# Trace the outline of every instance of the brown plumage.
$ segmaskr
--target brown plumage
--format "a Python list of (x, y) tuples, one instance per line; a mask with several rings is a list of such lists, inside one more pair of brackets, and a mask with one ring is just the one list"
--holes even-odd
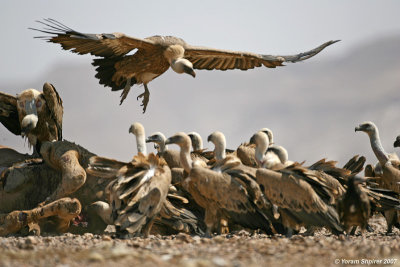
[(282, 219), (282, 223), (286, 226), (294, 229), (298, 229), (302, 225), (306, 227), (327, 227), (335, 234), (340, 234), (343, 230), (340, 224), (339, 218), (337, 213), (333, 207), (325, 203), (321, 197), (316, 192), (307, 180), (311, 175), (305, 175), (305, 170), (297, 164), (288, 167), (283, 171), (278, 172), (261, 168), (257, 170), (256, 179), (267, 198), (273, 204), (278, 206)]
[[(378, 160), (381, 171), (377, 172), (376, 170), (367, 170), (376, 175), (381, 179), (377, 179), (377, 183), (383, 188), (388, 189), (397, 193), (400, 193), (400, 161), (396, 160), (392, 160), (390, 156), (384, 150), (379, 137), (379, 132), (377, 126), (372, 122), (365, 122), (355, 127), (355, 132), (360, 131), (364, 132), (369, 136), (371, 147)], [(392, 210), (385, 212), (385, 217), (388, 224), (388, 228), (387, 232), (391, 233), (393, 224), (399, 226), (399, 212)]]
[(368, 224), (368, 220), (371, 215), (371, 211), (370, 202), (367, 194), (361, 189), (360, 182), (364, 182), (364, 180), (354, 176), (351, 176), (347, 181), (347, 186), (346, 193), (339, 199), (337, 207), (340, 220), (343, 224), (346, 232), (350, 235), (350, 228), (354, 227), (351, 234), (354, 234), (357, 226), (360, 226), (362, 230), (366, 229)]
[[(143, 97), (143, 112), (145, 112), (149, 98), (148, 83), (165, 72), (170, 66), (176, 73), (186, 73), (195, 77), (194, 69), (220, 70), (237, 69), (246, 70), (264, 66), (270, 68), (282, 66), (284, 62), (296, 62), (305, 60), (317, 54), (326, 47), (338, 41), (329, 41), (312, 50), (295, 55), (281, 56), (264, 55), (246, 52), (223, 50), (189, 45), (181, 39), (173, 36), (154, 36), (142, 39), (128, 36), (122, 33), (104, 34), (87, 34), (78, 32), (52, 19), (45, 19), (44, 22), (38, 21), (48, 27), (42, 30), (32, 29), (51, 35), (43, 37), (50, 42), (61, 44), (62, 48), (80, 54), (89, 54), (102, 58), (94, 59), (93, 65), (97, 67), (96, 77), (100, 79), (100, 84), (111, 87), (113, 91), (123, 89), (121, 96), (121, 104), (126, 97), (132, 85), (137, 84), (144, 84), (145, 92), (138, 97)], [(136, 53), (132, 55), (127, 54), (134, 49), (138, 49)]]
[(111, 220), (117, 227), (119, 233), (124, 234), (128, 233), (131, 234), (142, 232), (146, 237), (149, 233), (153, 223), (163, 206), (167, 196), (171, 180), (171, 172), (165, 161), (153, 154), (149, 154), (147, 157), (140, 153), (128, 163), (120, 162), (115, 160), (99, 157), (91, 157), (87, 173), (100, 177), (109, 178), (115, 178), (108, 186), (106, 190), (109, 200), (109, 204), (112, 208)]
[(230, 221), (247, 228), (257, 229), (261, 229), (269, 233), (273, 233), (271, 223), (263, 212), (257, 205), (261, 205), (261, 190), (257, 193), (252, 191), (252, 185), (256, 185), (250, 174), (237, 167), (241, 164), (239, 160), (235, 160), (230, 157), (220, 160), (214, 168), (215, 170), (198, 166), (195, 166), (189, 155), (191, 143), (190, 139), (185, 133), (178, 133), (167, 139), (167, 144), (176, 144), (180, 146), (181, 150), (181, 161), (189, 175), (184, 182), (184, 186), (198, 204), (205, 209), (205, 223), (207, 227), (206, 235), (210, 235), (215, 230), (219, 231), (224, 227), (221, 227), (221, 221)]
[(34, 89), (28, 89), (17, 95), (16, 97), (0, 92), (0, 121), (8, 130), (17, 135), (27, 136), (30, 145), (34, 147), (35, 151), (39, 153), (41, 144), (46, 141), (53, 141), (62, 140), (62, 126), (63, 110), (62, 101), (54, 86), (46, 82), (43, 87), (43, 92), (40, 92)]

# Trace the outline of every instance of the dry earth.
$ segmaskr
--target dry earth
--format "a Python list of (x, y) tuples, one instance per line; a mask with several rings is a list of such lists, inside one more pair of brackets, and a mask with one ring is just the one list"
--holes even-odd
[[(371, 221), (374, 232), (352, 237), (340, 236), (334, 236), (323, 230), (312, 236), (305, 236), (297, 235), (290, 238), (276, 236), (272, 237), (257, 233), (251, 234), (243, 230), (237, 233), (206, 238), (181, 234), (173, 236), (151, 236), (145, 239), (141, 238), (134, 238), (126, 240), (113, 239), (111, 234), (97, 235), (87, 234), (79, 236), (67, 233), (59, 236), (44, 236), (14, 237), (0, 238), (0, 266), (103, 266), (199, 266), (301, 266), (322, 266), (347, 265), (351, 264), (351, 260), (359, 260), (359, 265), (374, 265), (374, 260), (381, 265), (400, 265), (400, 232), (396, 229), (393, 235), (388, 236), (384, 234), (386, 225), (382, 217), (374, 217)], [(335, 265), (335, 260), (340, 262)]]

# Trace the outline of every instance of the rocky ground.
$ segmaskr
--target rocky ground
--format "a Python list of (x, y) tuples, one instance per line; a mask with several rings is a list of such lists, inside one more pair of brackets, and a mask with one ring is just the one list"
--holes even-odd
[(0, 266), (115, 266), (202, 266), (286, 266), (322, 266), (345, 265), (353, 264), (357, 259), (359, 265), (400, 265), (400, 232), (396, 229), (393, 235), (384, 235), (386, 225), (382, 217), (378, 217), (371, 220), (371, 225), (376, 231), (352, 237), (330, 235), (327, 231), (322, 230), (313, 236), (306, 236), (296, 235), (291, 238), (279, 236), (267, 236), (263, 234), (253, 234), (243, 230), (232, 234), (217, 236), (210, 239), (182, 234), (171, 236), (151, 236), (147, 238), (134, 238), (126, 240), (113, 239), (110, 234), (98, 235), (87, 234), (83, 235), (64, 234), (57, 236), (44, 236), (14, 237), (0, 238)]

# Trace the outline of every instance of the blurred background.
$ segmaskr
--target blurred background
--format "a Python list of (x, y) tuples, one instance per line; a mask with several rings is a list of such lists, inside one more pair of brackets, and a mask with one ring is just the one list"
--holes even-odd
[[(129, 161), (136, 152), (134, 136), (128, 133), (129, 126), (136, 120), (144, 125), (147, 135), (158, 130), (169, 136), (179, 131), (197, 131), (204, 137), (205, 147), (212, 148), (206, 141), (208, 135), (216, 129), (225, 133), (228, 147), (235, 148), (262, 127), (269, 127), (275, 134), (275, 143), (287, 148), (291, 160), (313, 162), (325, 157), (343, 164), (355, 154), (366, 155), (368, 162), (375, 162), (366, 133), (354, 133), (354, 127), (364, 121), (374, 121), (379, 128), (383, 145), (387, 152), (392, 152), (394, 138), (400, 134), (400, 44), (399, 1), (376, 1), (364, 0), (346, 1), (308, 0), (295, 3), (291, 1), (235, 1), (112, 1), (102, 0), (80, 1), (21, 1), (2, 2), (0, 13), (0, 91), (14, 95), (27, 88), (42, 89), (43, 83), (47, 81), (55, 85), (64, 102), (63, 135), (65, 139), (76, 142), (96, 154), (125, 161)], [(329, 40), (342, 40), (306, 61), (275, 69), (262, 68), (246, 71), (198, 71), (195, 79), (188, 75), (180, 75), (170, 70), (149, 84), (151, 96), (147, 111), (144, 115), (136, 97), (144, 90), (142, 86), (133, 87), (123, 105), (119, 106), (119, 93), (99, 85), (91, 63), (92, 57), (78, 55), (62, 50), (59, 45), (32, 38), (41, 34), (26, 28), (42, 26), (34, 20), (53, 18), (78, 31), (89, 33), (123, 32), (128, 35), (142, 38), (154, 35), (172, 35), (183, 38), (187, 43), (217, 48), (278, 55), (296, 54), (313, 48)], [(21, 137), (13, 135), (0, 124), (0, 144), (9, 146), (23, 153), (31, 153), (26, 142)]]

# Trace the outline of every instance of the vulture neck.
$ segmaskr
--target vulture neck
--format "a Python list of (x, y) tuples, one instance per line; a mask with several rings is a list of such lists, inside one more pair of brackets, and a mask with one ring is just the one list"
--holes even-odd
[(261, 168), (263, 165), (265, 154), (268, 148), (269, 144), (267, 140), (265, 140), (265, 142), (258, 143), (256, 144), (255, 155), (257, 161), (260, 165)]
[(372, 132), (368, 134), (370, 139), (371, 146), (373, 151), (381, 165), (384, 166), (389, 159), (385, 151), (384, 150), (380, 140), (379, 133), (378, 129), (374, 128), (376, 129)]
[(164, 153), (168, 148), (167, 144), (166, 146), (165, 144), (165, 140), (164, 140), (158, 144), (159, 146), (159, 151), (160, 153)]
[(216, 159), (218, 160), (222, 160), (225, 159), (226, 155), (226, 144), (225, 140), (218, 139), (215, 143), (214, 142), (215, 147), (214, 151)]
[(180, 157), (181, 163), (184, 169), (187, 173), (190, 173), (193, 163), (193, 162), (190, 155), (190, 144), (189, 144), (186, 143), (181, 145), (180, 153)]
[(137, 148), (138, 153), (143, 153), (145, 156), (147, 153), (146, 145), (145, 140), (145, 133), (140, 131), (135, 134), (136, 138)]

